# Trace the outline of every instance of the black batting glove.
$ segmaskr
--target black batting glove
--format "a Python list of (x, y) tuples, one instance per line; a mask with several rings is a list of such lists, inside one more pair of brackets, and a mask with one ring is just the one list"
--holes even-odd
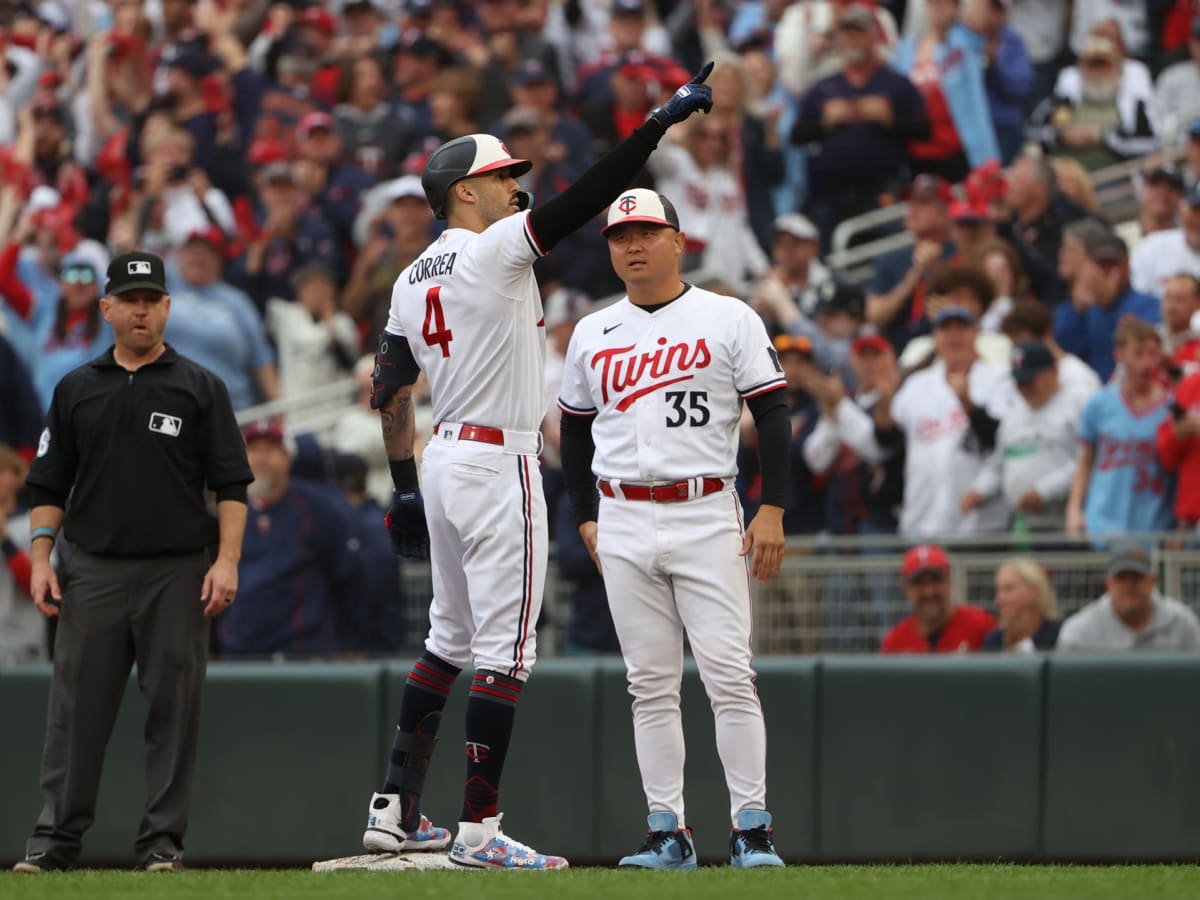
[(713, 69), (714, 63), (710, 60), (689, 82), (681, 86), (664, 104), (650, 111), (649, 117), (655, 119), (665, 130), (672, 125), (683, 121), (699, 109), (707, 113), (711, 110), (713, 104), (711, 87), (704, 83)]
[(412, 559), (429, 559), (429, 538), (428, 527), (424, 512), (422, 496), (420, 490), (394, 490), (392, 504), (385, 517), (385, 524), (390, 536), (394, 552), (399, 556)]

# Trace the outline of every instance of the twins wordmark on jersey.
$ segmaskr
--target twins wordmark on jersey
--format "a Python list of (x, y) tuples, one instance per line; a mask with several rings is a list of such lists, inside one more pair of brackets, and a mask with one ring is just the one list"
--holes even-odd
[(742, 301), (689, 286), (678, 299), (652, 312), (634, 305), (628, 298), (584, 318), (576, 328), (568, 349), (559, 404), (565, 414), (596, 416), (591, 432), (596, 449), (592, 469), (602, 478), (630, 481), (667, 481), (702, 476), (729, 477), (736, 473), (737, 428), (743, 399), (785, 386), (782, 368), (761, 319)]

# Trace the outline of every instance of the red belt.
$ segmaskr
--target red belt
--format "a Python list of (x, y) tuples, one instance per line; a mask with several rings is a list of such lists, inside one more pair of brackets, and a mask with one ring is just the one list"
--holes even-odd
[[(459, 440), (474, 441), (503, 446), (505, 442), (504, 433), (502, 429), (484, 426), (468, 425), (460, 425), (458, 430), (457, 436)], [(440, 425), (434, 427), (434, 435), (439, 433)]]
[[(624, 483), (619, 484), (620, 495), (616, 492), (610, 482), (599, 479), (598, 484), (601, 495), (611, 498), (621, 496), (627, 500), (662, 502), (675, 502), (688, 500), (691, 481), (685, 480), (670, 484), (655, 485)], [(703, 478), (701, 497), (724, 490), (724, 480), (715, 478)]]

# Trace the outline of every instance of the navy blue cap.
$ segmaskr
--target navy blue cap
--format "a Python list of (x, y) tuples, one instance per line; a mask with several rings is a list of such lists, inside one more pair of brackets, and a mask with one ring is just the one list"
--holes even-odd
[(179, 68), (196, 78), (202, 78), (213, 73), (221, 67), (219, 61), (199, 47), (189, 44), (177, 44), (165, 49), (160, 61), (169, 68)]
[(540, 83), (555, 82), (555, 76), (541, 59), (531, 58), (522, 62), (513, 77), (514, 83), (519, 86), (526, 86), (531, 84)]
[(813, 315), (831, 315), (839, 313), (845, 313), (855, 318), (863, 318), (865, 311), (865, 295), (862, 289), (856, 285), (838, 280), (830, 280), (821, 284), (817, 290), (817, 301), (813, 309)]
[(1011, 361), (1013, 378), (1020, 384), (1029, 384), (1040, 372), (1056, 367), (1056, 362), (1049, 348), (1043, 343), (1036, 341), (1029, 341), (1021, 344), (1012, 351)]
[(950, 321), (958, 321), (970, 325), (976, 325), (976, 318), (969, 310), (964, 307), (956, 305), (949, 305), (942, 308), (937, 314), (933, 322), (933, 327), (937, 328)]

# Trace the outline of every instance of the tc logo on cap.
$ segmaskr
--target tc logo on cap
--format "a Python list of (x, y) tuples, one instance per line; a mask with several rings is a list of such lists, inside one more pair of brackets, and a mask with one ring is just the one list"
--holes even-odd
[(637, 198), (633, 195), (627, 195), (619, 200), (618, 207), (622, 213), (628, 214), (634, 211), (637, 206)]
[(130, 261), (127, 265), (127, 271), (129, 275), (152, 275), (151, 262), (142, 260)]

